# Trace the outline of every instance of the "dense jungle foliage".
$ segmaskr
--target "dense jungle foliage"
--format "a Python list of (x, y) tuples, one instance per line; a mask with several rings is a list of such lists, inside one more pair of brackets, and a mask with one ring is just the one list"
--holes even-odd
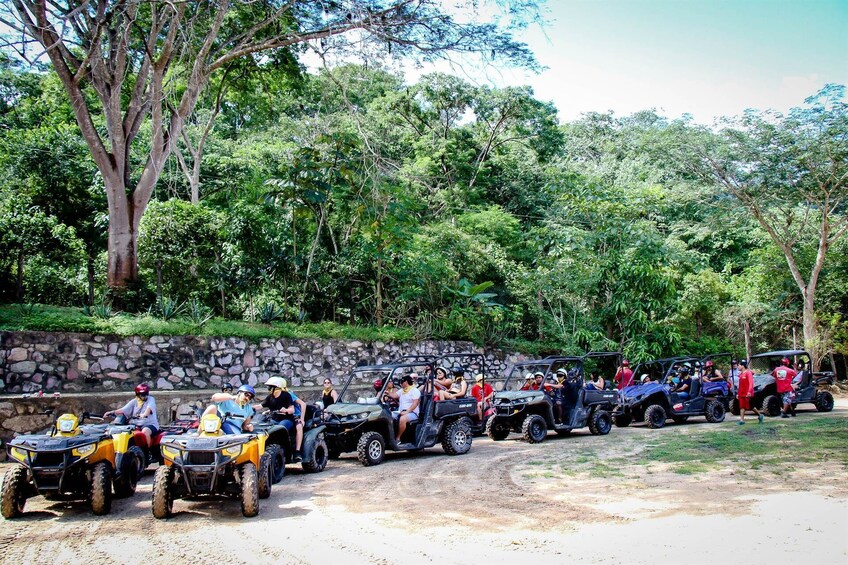
[[(84, 307), (91, 317), (109, 318), (116, 310), (206, 323), (211, 317), (269, 323), (335, 323), (399, 328), (415, 337), (460, 338), (562, 351), (620, 348), (633, 358), (722, 350), (744, 353), (746, 330), (753, 350), (793, 346), (793, 331), (801, 347), (803, 298), (782, 249), (755, 218), (751, 204), (693, 165), (721, 137), (724, 158), (743, 160), (738, 152), (774, 146), (777, 135), (795, 136), (786, 144), (795, 148), (824, 114), (846, 143), (844, 88), (831, 86), (785, 117), (755, 111), (726, 124), (728, 135), (648, 110), (624, 117), (594, 113), (561, 125), (554, 106), (536, 99), (528, 88), (482, 88), (452, 75), (428, 74), (413, 83), (378, 67), (347, 65), (308, 74), (290, 62), (267, 61), (267, 68), (247, 69), (222, 89), (219, 82), (203, 98), (176, 155), (171, 156), (142, 222), (139, 243), (140, 282), (116, 298), (105, 287), (107, 206), (102, 184), (57, 77), (3, 60), (0, 70), (0, 302)], [(848, 349), (848, 238), (839, 236), (831, 243), (816, 285), (815, 312), (819, 356)], [(789, 246), (806, 277), (815, 263), (820, 234), (816, 208), (780, 184), (786, 155), (758, 161), (773, 176), (753, 200), (761, 213), (801, 227)], [(844, 204), (833, 211), (834, 227), (845, 214)]]

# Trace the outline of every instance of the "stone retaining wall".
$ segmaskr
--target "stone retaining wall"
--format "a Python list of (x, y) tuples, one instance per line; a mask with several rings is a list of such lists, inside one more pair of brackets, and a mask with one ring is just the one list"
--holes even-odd
[(106, 392), (132, 389), (139, 383), (147, 383), (153, 390), (176, 390), (218, 388), (227, 381), (234, 385), (262, 383), (271, 376), (281, 375), (289, 380), (292, 387), (317, 386), (325, 376), (338, 379), (348, 374), (356, 365), (384, 363), (407, 354), (439, 354), (475, 351), (486, 355), (487, 373), (500, 374), (510, 365), (525, 356), (494, 349), (484, 351), (467, 342), (426, 341), (416, 342), (364, 343), (356, 341), (304, 339), (261, 339), (254, 343), (241, 338), (221, 337), (206, 338), (189, 336), (120, 337), (88, 334), (0, 331), (0, 394), (71, 392)]
[[(154, 390), (159, 404), (160, 418), (164, 424), (187, 403), (204, 403), (223, 383), (260, 385), (271, 376), (284, 376), (306, 402), (317, 401), (322, 380), (328, 376), (337, 384), (356, 366), (381, 364), (404, 355), (476, 352), (485, 354), (488, 375), (501, 374), (514, 363), (529, 358), (521, 354), (479, 348), (468, 342), (426, 341), (416, 342), (364, 343), (356, 341), (304, 339), (263, 339), (253, 342), (241, 338), (178, 336), (129, 337), (68, 333), (2, 331), (0, 335), (0, 439), (8, 439), (15, 433), (40, 431), (49, 425), (49, 418), (39, 414), (49, 407), (75, 412), (104, 412), (128, 401), (136, 384), (146, 383)], [(58, 391), (60, 399), (52, 398)]]

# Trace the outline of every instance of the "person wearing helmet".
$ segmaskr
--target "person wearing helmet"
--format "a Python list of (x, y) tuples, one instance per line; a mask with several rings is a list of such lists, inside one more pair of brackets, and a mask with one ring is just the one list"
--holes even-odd
[(795, 398), (793, 379), (797, 376), (797, 372), (791, 367), (791, 361), (787, 358), (782, 358), (780, 366), (776, 367), (772, 372), (772, 376), (775, 378), (776, 392), (782, 396), (783, 407), (781, 417), (788, 418), (796, 415), (793, 406)]
[[(439, 401), (444, 399), (444, 395), (450, 388), (453, 384), (453, 381), (450, 376), (447, 368), (441, 366), (436, 369), (435, 374), (433, 395), (434, 401)], [(423, 393), (424, 391), (424, 386), (423, 385), (418, 389)]]
[(529, 372), (525, 376), (524, 381), (522, 385), (520, 390), (524, 391), (531, 390), (534, 381), (534, 377), (533, 373)]
[(222, 420), (221, 428), (225, 434), (235, 434), (253, 431), (253, 426), (250, 421), (254, 413), (254, 408), (250, 403), (256, 395), (253, 387), (249, 385), (241, 385), (235, 395), (223, 392), (213, 394), (211, 399), (213, 403), (204, 411), (204, 415), (211, 414), (217, 414)]
[(155, 400), (150, 394), (150, 389), (148, 385), (142, 383), (135, 387), (135, 398), (131, 400), (120, 409), (104, 413), (104, 418), (116, 416), (115, 422), (119, 424), (132, 423), (139, 427), (143, 433), (147, 442), (147, 446), (151, 445), (152, 436), (158, 432), (159, 426)]
[(305, 402), (297, 398), (295, 394), (288, 390), (287, 381), (281, 377), (271, 377), (265, 383), (269, 393), (260, 405), (254, 408), (270, 410), (274, 419), (280, 422), (290, 433), (295, 432), (295, 451), (293, 455), (293, 462), (301, 462), (300, 452), (303, 436), (304, 415), (306, 411)]
[(704, 366), (705, 369), (702, 377), (702, 381), (709, 382), (720, 382), (726, 380), (721, 371), (717, 369), (717, 368), (712, 360), (707, 360)]
[(692, 380), (690, 374), (690, 368), (684, 364), (678, 369), (677, 376), (672, 378), (673, 387), (669, 391), (677, 394), (679, 398), (684, 400), (690, 398), (690, 392)]
[(452, 370), (453, 374), (453, 379), (447, 389), (441, 392), (441, 400), (449, 400), (464, 397), (468, 390), (468, 385), (464, 378), (464, 369), (461, 367), (457, 367)]
[(549, 395), (553, 403), (554, 417), (557, 424), (562, 423), (563, 413), (563, 390), (565, 386), (565, 381), (568, 375), (564, 368), (559, 368), (554, 375), (549, 375), (546, 383), (544, 385), (544, 392)]
[(629, 360), (624, 359), (621, 366), (617, 370), (614, 378), (618, 391), (633, 385), (634, 376), (630, 366)]
[(544, 376), (544, 372), (538, 371), (534, 373), (532, 382), (529, 389), (535, 391), (542, 390), (543, 386)]

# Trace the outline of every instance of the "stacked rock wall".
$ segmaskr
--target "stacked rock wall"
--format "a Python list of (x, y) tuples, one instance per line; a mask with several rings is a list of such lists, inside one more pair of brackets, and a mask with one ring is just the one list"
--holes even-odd
[(418, 354), (442, 354), (474, 351), (485, 354), (488, 374), (500, 374), (511, 364), (526, 357), (494, 349), (484, 351), (467, 342), (436, 341), (373, 343), (341, 340), (293, 339), (261, 339), (255, 342), (233, 337), (154, 336), (147, 338), (65, 333), (25, 332), (0, 332), (0, 394), (90, 392), (128, 391), (143, 382), (158, 390), (214, 389), (227, 382), (234, 385), (262, 383), (271, 376), (284, 376), (293, 387), (318, 386), (323, 378), (329, 376), (336, 382), (358, 365), (384, 363), (403, 355)]

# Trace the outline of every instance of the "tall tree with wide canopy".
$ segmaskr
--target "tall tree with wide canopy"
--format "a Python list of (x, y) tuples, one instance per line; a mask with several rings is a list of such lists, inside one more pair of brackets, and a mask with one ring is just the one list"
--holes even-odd
[[(750, 111), (736, 123), (716, 134), (703, 128), (685, 133), (680, 146), (680, 158), (698, 177), (717, 186), (743, 203), (784, 255), (791, 275), (801, 294), (804, 344), (817, 362), (826, 347), (819, 338), (815, 307), (816, 291), (829, 249), (848, 232), (848, 109), (844, 86), (829, 85), (806, 101), (807, 107), (793, 109), (786, 115)], [(812, 260), (805, 260), (805, 251), (812, 245)]]
[[(22, 57), (33, 62), (46, 53), (71, 102), (77, 122), (105, 183), (109, 211), (108, 256), (108, 286), (121, 287), (138, 278), (137, 239), (139, 224), (166, 162), (213, 73), (236, 60), (280, 49), (345, 49), (429, 60), (449, 53), (477, 53), (528, 66), (536, 65), (529, 50), (493, 23), (473, 23), (447, 11), (439, 0), (341, 0), (337, 1), (287, 0), (235, 0), (168, 2), (153, 0), (13, 0), (0, 9), (0, 21), (12, 31), (6, 41)], [(536, 0), (496, 0), (512, 14), (533, 14)], [(141, 140), (138, 133), (149, 119), (151, 132), (150, 142)], [(467, 9), (478, 9), (478, 0), (458, 2)]]

